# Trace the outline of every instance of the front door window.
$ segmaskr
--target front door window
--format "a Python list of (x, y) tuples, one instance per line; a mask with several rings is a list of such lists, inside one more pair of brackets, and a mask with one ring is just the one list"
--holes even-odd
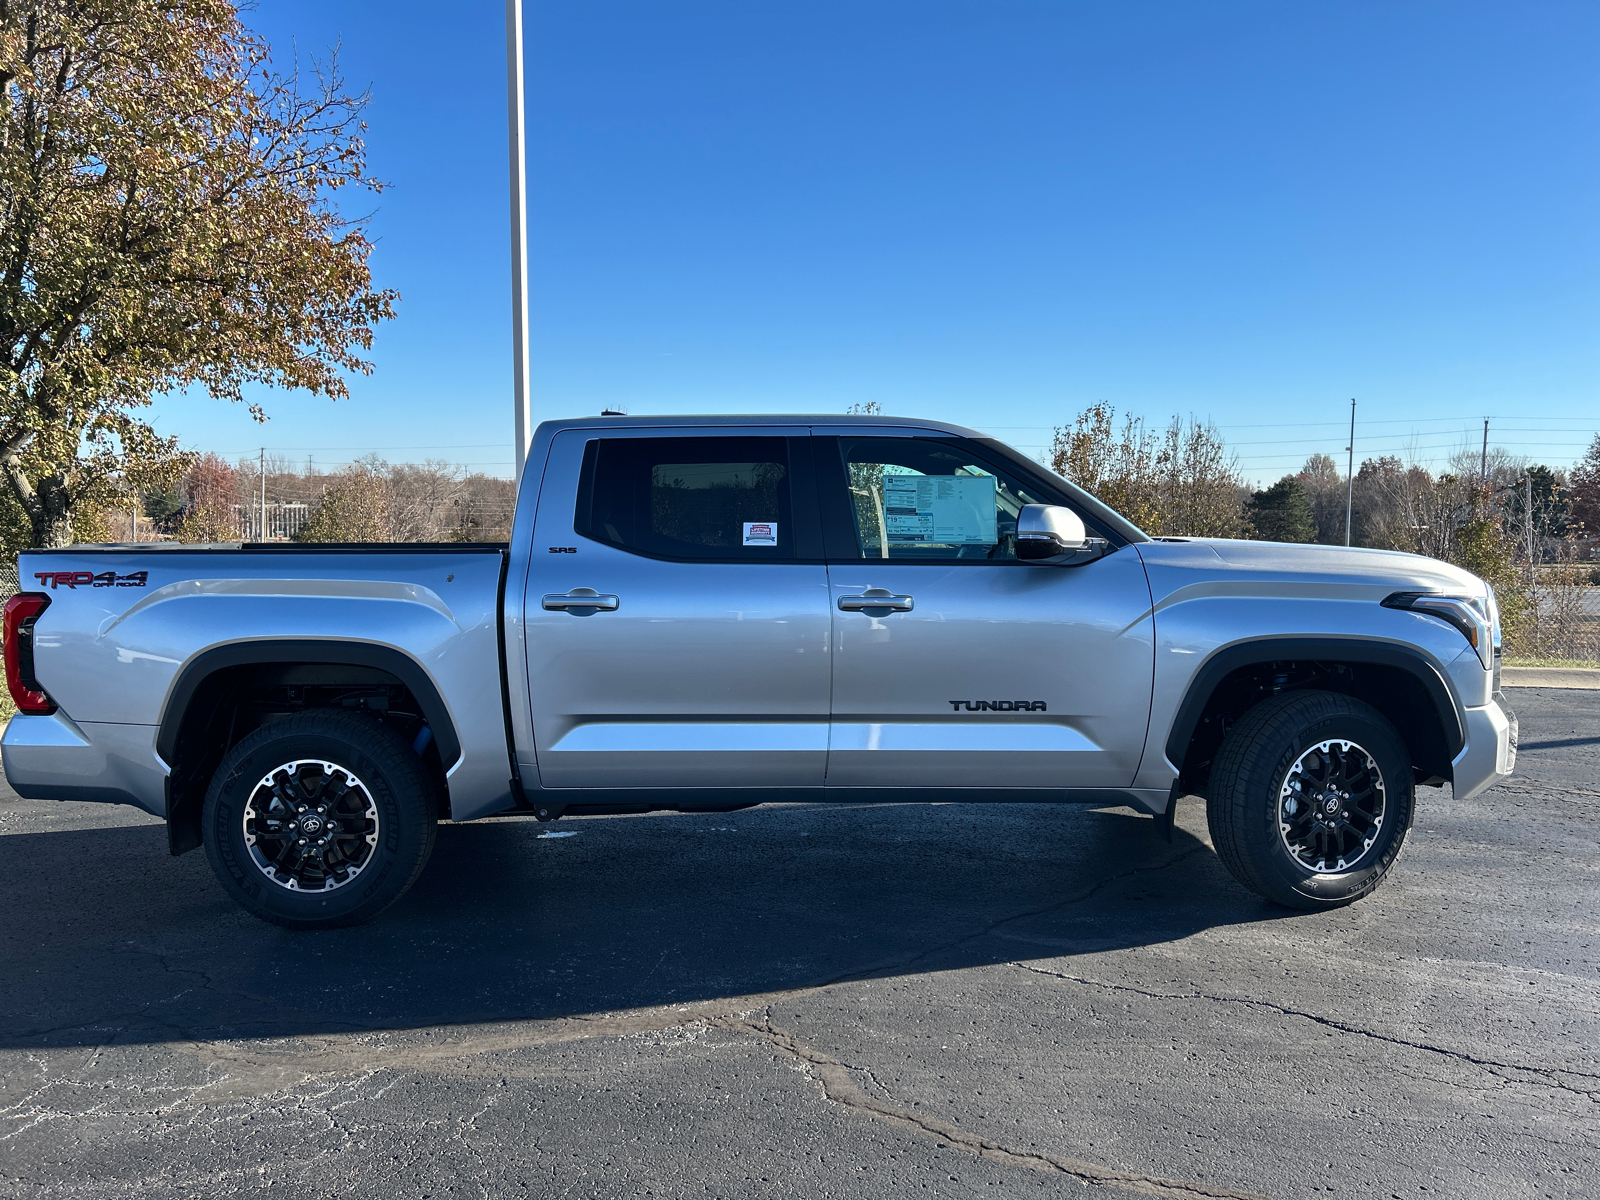
[(854, 542), (846, 547), (844, 556), (900, 562), (1016, 562), (1015, 535), (1018, 514), (1024, 504), (1057, 502), (979, 455), (959, 440), (847, 437), (838, 439), (848, 485)]

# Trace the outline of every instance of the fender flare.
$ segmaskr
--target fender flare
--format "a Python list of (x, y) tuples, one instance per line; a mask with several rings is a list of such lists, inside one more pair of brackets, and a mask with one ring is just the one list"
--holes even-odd
[(1455, 694), (1433, 660), (1417, 648), (1403, 644), (1356, 638), (1283, 637), (1252, 640), (1220, 648), (1202, 663), (1190, 681), (1164, 746), (1167, 758), (1176, 768), (1180, 766), (1210, 697), (1223, 678), (1242, 667), (1279, 661), (1304, 660), (1364, 663), (1399, 668), (1417, 679), (1431, 699), (1442, 728), (1449, 757), (1453, 760), (1465, 745), (1465, 732)]
[(412, 656), (392, 647), (334, 639), (267, 639), (226, 644), (197, 654), (180, 671), (165, 699), (155, 746), (163, 762), (170, 765), (186, 712), (201, 684), (219, 671), (242, 666), (277, 664), (303, 664), (360, 666), (385, 671), (401, 681), (418, 701), (436, 742), (442, 764), (447, 773), (461, 756), (460, 740), (447, 706), (428, 673)]

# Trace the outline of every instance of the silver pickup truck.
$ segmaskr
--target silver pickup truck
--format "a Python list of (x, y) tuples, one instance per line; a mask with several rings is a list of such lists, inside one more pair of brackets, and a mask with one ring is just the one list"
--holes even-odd
[(204, 845), (221, 885), (252, 914), (294, 928), (364, 921), (398, 898), (425, 866), (438, 818), (725, 811), (767, 802), (952, 800), (1132, 804), (1169, 823), (1180, 795), (1204, 795), (1218, 854), (1243, 886), (1280, 904), (1317, 909), (1368, 895), (1393, 867), (1413, 817), (1416, 784), (1474, 795), (1512, 772), (1517, 724), (1499, 695), (1500, 630), (1494, 595), (1481, 579), (1437, 560), (1369, 550), (1148, 536), (1091, 496), (1000, 443), (947, 423), (873, 417), (606, 417), (545, 423), (535, 435), (508, 545), (106, 545), (26, 553), (3, 622), (8, 687), (18, 709), (1, 742), (7, 779), (20, 796), (130, 803), (165, 819), (173, 855)]

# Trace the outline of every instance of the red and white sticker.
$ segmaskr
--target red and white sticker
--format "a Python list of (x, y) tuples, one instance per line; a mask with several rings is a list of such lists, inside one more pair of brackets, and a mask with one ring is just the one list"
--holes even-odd
[(777, 546), (777, 524), (773, 522), (745, 522), (743, 526), (743, 546)]

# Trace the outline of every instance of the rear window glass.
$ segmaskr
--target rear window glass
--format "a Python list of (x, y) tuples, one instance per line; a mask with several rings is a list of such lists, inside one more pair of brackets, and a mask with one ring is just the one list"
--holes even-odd
[(575, 527), (582, 536), (652, 556), (705, 561), (772, 561), (794, 558), (790, 476), (786, 438), (676, 438), (598, 439), (587, 445)]

